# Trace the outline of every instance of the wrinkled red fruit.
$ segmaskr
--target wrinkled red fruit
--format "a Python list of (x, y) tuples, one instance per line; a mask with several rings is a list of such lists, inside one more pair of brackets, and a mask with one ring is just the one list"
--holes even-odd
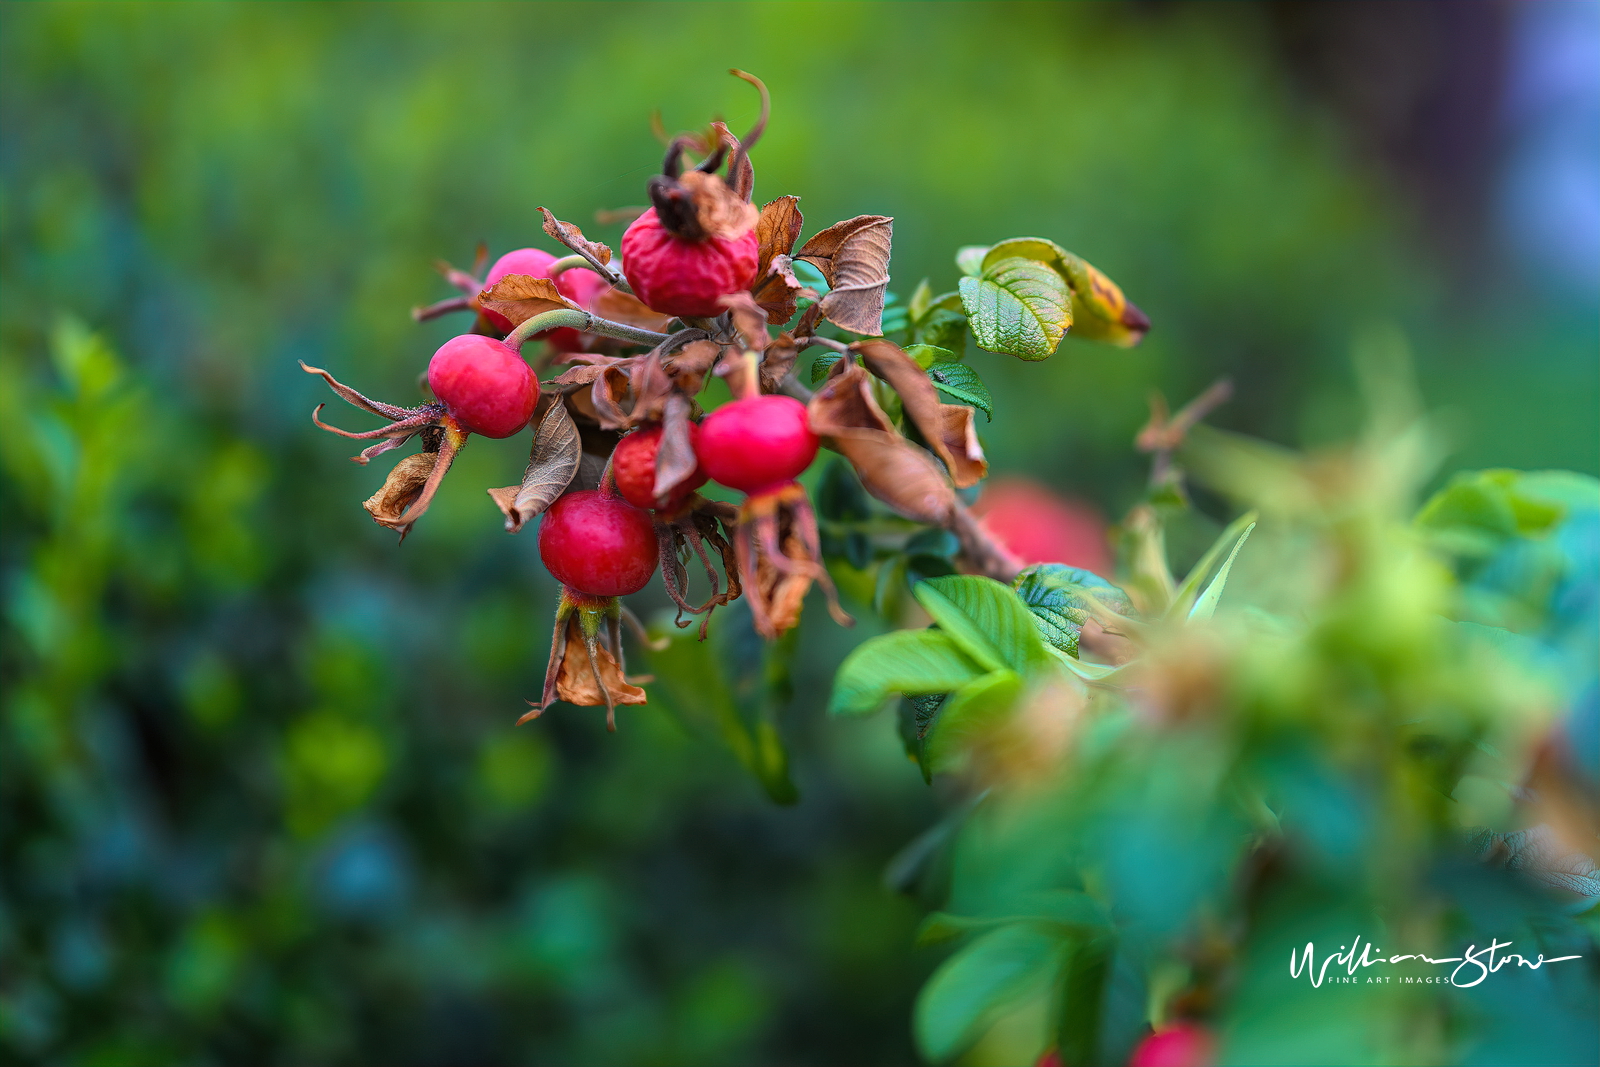
[[(547, 277), (549, 268), (557, 258), (549, 253), (535, 248), (523, 248), (506, 253), (493, 264), (485, 278), (483, 288), (488, 289), (507, 275), (516, 274), (537, 277)], [(502, 333), (510, 332), (514, 324), (495, 311), (485, 310), (482, 313), (489, 323)]]
[(1041, 485), (1021, 478), (1004, 478), (987, 485), (971, 511), (986, 532), (1023, 563), (1063, 563), (1102, 575), (1109, 573), (1112, 563), (1106, 523), (1098, 511), (1088, 504), (1063, 498)]
[(556, 579), (576, 592), (605, 597), (635, 593), (648, 583), (658, 563), (658, 542), (650, 514), (597, 489), (572, 492), (557, 499), (544, 514), (539, 531), (539, 552), (544, 565)]
[[(638, 430), (623, 438), (614, 450), (612, 460), (614, 480), (618, 490), (624, 499), (638, 508), (660, 508), (665, 511), (675, 510), (693, 491), (706, 483), (708, 477), (702, 468), (697, 468), (694, 474), (674, 488), (665, 501), (658, 505), (652, 492), (656, 478), (656, 463), (663, 431), (661, 425), (652, 425)], [(698, 455), (699, 426), (689, 422), (689, 436), (691, 444)]]
[(759, 259), (759, 240), (753, 230), (736, 239), (712, 237), (696, 242), (685, 240), (664, 229), (653, 207), (640, 216), (624, 233), (621, 244), (624, 273), (635, 295), (652, 309), (664, 315), (704, 317), (716, 316), (726, 309), (719, 304), (719, 297), (748, 289), (753, 282)]
[(491, 438), (507, 438), (519, 432), (531, 419), (540, 395), (539, 384), (530, 367), (517, 352), (499, 340), (469, 333), (449, 339), (436, 351), (428, 367), (428, 382), (433, 394), (465, 430)]
[(696, 448), (704, 472), (712, 479), (725, 486), (752, 494), (796, 478), (814, 460), (820, 441), (809, 428), (806, 406), (794, 398), (780, 395), (760, 395), (734, 401), (719, 408), (702, 422)]
[[(580, 268), (572, 268), (564, 271), (557, 276), (556, 284), (562, 294), (585, 310), (593, 310), (592, 304), (596, 297), (608, 288), (606, 281), (591, 270)], [(584, 351), (584, 342), (588, 335), (569, 327), (562, 327), (537, 336), (546, 337), (551, 345), (558, 351)]]
[(1184, 1022), (1159, 1031), (1148, 1036), (1137, 1047), (1128, 1061), (1129, 1067), (1213, 1067), (1215, 1060), (1215, 1040), (1209, 1031), (1197, 1024)]

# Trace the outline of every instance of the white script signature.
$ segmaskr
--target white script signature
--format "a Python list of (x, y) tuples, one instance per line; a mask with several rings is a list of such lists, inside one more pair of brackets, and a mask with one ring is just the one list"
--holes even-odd
[[(1456, 964), (1448, 976), (1403, 976), (1397, 979), (1390, 976), (1368, 976), (1365, 982), (1447, 984), (1462, 988), (1475, 987), (1510, 962), (1535, 970), (1546, 964), (1581, 959), (1579, 954), (1546, 959), (1541, 953), (1532, 961), (1519, 954), (1505, 953), (1496, 958), (1496, 952), (1511, 947), (1513, 943), (1492, 939), (1491, 944), (1482, 948), (1470, 944), (1462, 956), (1435, 959), (1422, 954), (1400, 954), (1384, 957), (1377, 956), (1378, 950), (1368, 941), (1357, 956), (1362, 939), (1359, 935), (1349, 946), (1341, 945), (1340, 952), (1323, 957), (1319, 968), (1313, 942), (1307, 942), (1301, 953), (1291, 949), (1289, 965), (1291, 978), (1299, 978), (1303, 972), (1314, 987), (1320, 987), (1325, 979), (1333, 983), (1348, 983), (1360, 981), (1356, 976), (1358, 971), (1378, 964), (1396, 964), (1415, 960), (1430, 965)], [(1327, 979), (1327, 972), (1331, 964), (1338, 964), (1346, 969), (1346, 976)]]

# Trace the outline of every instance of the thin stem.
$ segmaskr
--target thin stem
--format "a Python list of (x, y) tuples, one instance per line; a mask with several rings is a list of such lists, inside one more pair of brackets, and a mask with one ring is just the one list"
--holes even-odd
[(411, 314), (414, 321), (420, 322), (430, 321), (449, 313), (471, 309), (471, 297), (464, 295), (439, 301), (431, 305), (413, 308)]
[(576, 268), (589, 268), (590, 260), (582, 254), (573, 254), (556, 260), (547, 268), (546, 275), (549, 279), (554, 280), (568, 270)]
[(853, 355), (852, 351), (849, 345), (833, 339), (819, 336), (810, 336), (801, 338), (797, 338), (795, 342), (797, 351), (803, 351), (814, 344), (830, 348), (844, 355)]
[(582, 332), (590, 332), (625, 340), (635, 344), (658, 345), (670, 335), (642, 329), (598, 317), (591, 313), (574, 309), (556, 309), (533, 316), (519, 325), (504, 339), (506, 344), (517, 350), (533, 335), (550, 329), (569, 327)]

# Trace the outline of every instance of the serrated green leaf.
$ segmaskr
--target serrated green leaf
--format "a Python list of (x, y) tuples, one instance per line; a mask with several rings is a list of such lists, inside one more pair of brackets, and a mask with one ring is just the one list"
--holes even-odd
[(1073, 657), (1078, 656), (1078, 644), (1082, 625), (1090, 616), (1088, 597), (1092, 596), (1119, 613), (1132, 614), (1132, 602), (1124, 591), (1093, 572), (1057, 563), (1033, 565), (1023, 570), (1014, 582), (1014, 588), (1019, 598), (1033, 615), (1042, 638), (1053, 647)]
[(1188, 616), (1190, 620), (1211, 618), (1214, 614), (1235, 559), (1256, 525), (1253, 521), (1242, 532), (1216, 576), (1209, 584), (1196, 601)]
[(989, 578), (972, 575), (954, 575), (919, 583), (913, 594), (933, 618), (976, 662), (991, 670), (1009, 668), (1022, 672), (1036, 669), (1050, 660), (1029, 609), (1012, 589)]
[(841, 665), (835, 677), (829, 712), (836, 715), (868, 714), (876, 710), (893, 693), (909, 695), (941, 693), (955, 690), (980, 675), (981, 669), (946, 633), (932, 630), (894, 632), (870, 639), (854, 649)]
[(958, 358), (955, 353), (938, 346), (918, 343), (906, 346), (903, 351), (925, 371), (937, 361), (953, 361)]
[(993, 266), (1006, 258), (1018, 257), (1037, 261), (1050, 267), (1070, 284), (1071, 280), (1067, 273), (1067, 262), (1077, 258), (1056, 243), (1048, 239), (1035, 237), (1020, 237), (1005, 240), (993, 245), (986, 251), (980, 264), (978, 274), (986, 273)]
[[(948, 294), (937, 303), (927, 317), (918, 325), (912, 340), (944, 349), (952, 353), (952, 358), (959, 359), (964, 354), (968, 321), (963, 309), (959, 292)], [(945, 301), (952, 303), (951, 307), (944, 306)]]
[(960, 279), (960, 294), (977, 345), (988, 350), (1032, 361), (1042, 360), (1052, 355), (1072, 322), (1069, 286), (1057, 272), (1042, 262), (1009, 256), (986, 268), (982, 276)]
[(923, 759), (930, 773), (947, 769), (953, 765), (973, 742), (991, 733), (998, 724), (1008, 718), (1023, 690), (1023, 677), (1014, 670), (1000, 669), (989, 673), (962, 686), (947, 697), (924, 740)]
[(940, 389), (957, 400), (983, 411), (988, 418), (992, 421), (992, 396), (975, 369), (966, 364), (957, 362), (939, 362), (926, 367), (930, 377)]
[(982, 263), (991, 246), (964, 246), (958, 250), (955, 258), (959, 269), (965, 274), (974, 277), (980, 276), (983, 270)]
[(1254, 511), (1241, 516), (1228, 526), (1191, 570), (1176, 590), (1172, 601), (1167, 610), (1167, 617), (1171, 619), (1186, 617), (1194, 605), (1200, 593), (1201, 584), (1224, 553), (1234, 550), (1248, 532), (1246, 527), (1253, 527), (1257, 517)]
[(978, 1037), (1005, 1003), (1053, 981), (1067, 942), (1052, 931), (1024, 922), (996, 929), (973, 941), (943, 963), (920, 990), (914, 1013), (914, 1031), (922, 1055), (934, 1062), (944, 1062), (959, 1054)]

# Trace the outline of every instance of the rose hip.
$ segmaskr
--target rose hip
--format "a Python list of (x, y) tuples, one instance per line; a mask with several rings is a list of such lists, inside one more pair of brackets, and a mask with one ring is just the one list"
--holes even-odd
[(451, 338), (436, 351), (428, 367), (428, 386), (464, 430), (491, 438), (506, 438), (518, 433), (531, 419), (540, 395), (539, 384), (530, 367), (517, 352), (499, 340), (473, 333)]
[(556, 500), (545, 513), (539, 529), (540, 558), (555, 578), (573, 591), (599, 597), (621, 596), (636, 592), (648, 583), (658, 563), (658, 540), (649, 514), (618, 498), (596, 489), (569, 493)]
[[(661, 425), (650, 425), (635, 431), (622, 439), (614, 451), (612, 459), (613, 476), (618, 490), (624, 499), (638, 508), (657, 508), (669, 512), (677, 509), (692, 492), (707, 482), (708, 477), (700, 466), (688, 479), (676, 485), (666, 499), (658, 502), (655, 497), (656, 463), (663, 431)], [(691, 422), (688, 426), (691, 445), (698, 455), (699, 426)]]
[(806, 406), (794, 398), (780, 395), (758, 395), (731, 402), (711, 413), (701, 424), (696, 450), (706, 475), (720, 484), (752, 494), (794, 479), (808, 467), (817, 453), (820, 441), (809, 427)]
[[(549, 268), (557, 258), (544, 250), (533, 248), (523, 248), (506, 253), (493, 264), (485, 278), (483, 288), (488, 289), (508, 275), (516, 274), (542, 278), (547, 277)], [(510, 332), (514, 324), (497, 312), (485, 309), (482, 313), (489, 323), (502, 333)]]
[[(572, 268), (564, 271), (557, 276), (556, 283), (561, 293), (585, 310), (593, 310), (593, 301), (609, 287), (606, 281), (593, 271), (583, 268)], [(582, 351), (587, 335), (569, 327), (562, 327), (536, 336), (545, 337), (556, 350), (568, 352)]]
[(624, 233), (621, 244), (624, 273), (636, 296), (654, 311), (673, 316), (712, 317), (724, 311), (719, 297), (748, 289), (753, 282), (759, 259), (759, 240), (753, 230), (733, 239), (710, 236), (698, 241), (690, 241), (667, 230), (653, 207), (640, 216)]

